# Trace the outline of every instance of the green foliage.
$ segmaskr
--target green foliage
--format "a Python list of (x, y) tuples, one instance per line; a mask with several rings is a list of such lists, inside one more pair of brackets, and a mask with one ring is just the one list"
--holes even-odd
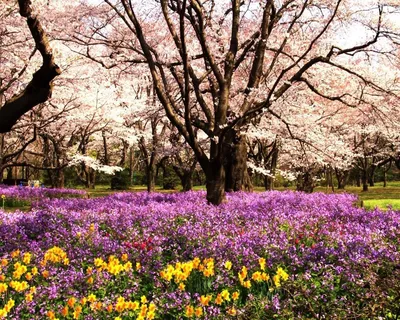
[(115, 174), (111, 179), (111, 189), (114, 190), (126, 190), (129, 188), (130, 184), (130, 177), (129, 170), (126, 170), (125, 168), (125, 170), (117, 172)]

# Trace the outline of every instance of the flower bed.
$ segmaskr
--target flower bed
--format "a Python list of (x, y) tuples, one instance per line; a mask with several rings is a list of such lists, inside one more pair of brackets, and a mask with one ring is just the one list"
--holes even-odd
[(0, 255), (2, 259), (0, 273), (0, 317), (6, 313), (17, 319), (42, 319), (45, 313), (49, 319), (178, 319), (182, 318), (223, 319), (231, 318), (242, 319), (308, 319), (312, 318), (351, 319), (397, 318), (399, 312), (400, 272), (400, 212), (365, 211), (353, 206), (354, 196), (271, 192), (258, 194), (236, 193), (228, 196), (227, 203), (217, 207), (208, 205), (201, 191), (175, 194), (121, 193), (97, 199), (45, 199), (35, 204), (30, 213), (0, 213)]
[[(82, 190), (70, 189), (58, 189), (39, 187), (38, 188), (34, 187), (12, 186), (11, 187), (7, 186), (0, 185), (0, 194), (2, 201), (4, 200), (4, 206), (9, 207), (18, 207), (30, 205), (32, 202), (37, 201), (44, 199), (63, 198), (79, 198), (86, 197), (87, 195), (86, 191)], [(0, 205), (2, 206), (3, 202)]]

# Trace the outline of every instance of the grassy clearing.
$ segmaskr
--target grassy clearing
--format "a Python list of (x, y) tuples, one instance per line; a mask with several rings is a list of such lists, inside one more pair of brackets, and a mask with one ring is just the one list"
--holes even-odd
[(364, 208), (371, 210), (375, 209), (376, 207), (383, 210), (387, 210), (390, 207), (395, 210), (400, 210), (400, 199), (382, 199), (380, 200), (365, 200), (363, 203)]

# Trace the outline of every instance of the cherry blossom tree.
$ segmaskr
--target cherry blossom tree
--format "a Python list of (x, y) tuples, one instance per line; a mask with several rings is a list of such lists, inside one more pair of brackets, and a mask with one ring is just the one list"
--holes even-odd
[[(392, 26), (391, 10), (397, 3), (360, 2), (349, 0), (324, 1), (293, 0), (283, 1), (223, 1), (169, 0), (153, 1), (125, 0), (117, 1), (105, 0), (90, 8), (94, 17), (89, 31), (86, 23), (72, 35), (74, 41), (88, 46), (85, 54), (108, 68), (117, 65), (121, 69), (145, 63), (149, 69), (157, 96), (169, 119), (193, 150), (207, 178), (207, 199), (216, 205), (223, 201), (225, 189), (239, 190), (246, 185), (246, 174), (247, 152), (243, 132), (251, 120), (261, 116), (263, 112), (271, 112), (281, 118), (273, 109), (290, 96), (295, 97), (300, 88), (328, 100), (335, 101), (350, 107), (362, 99), (357, 90), (337, 95), (319, 83), (320, 79), (334, 70), (341, 74), (337, 81), (346, 89), (346, 78), (356, 79), (371, 95), (373, 90), (391, 94), (368, 77), (363, 70), (354, 69), (354, 60), (369, 56), (376, 60), (383, 54), (392, 49), (398, 33)], [(196, 129), (200, 129), (209, 140), (208, 150), (200, 145)], [(349, 32), (356, 27), (366, 35), (361, 38), (353, 38)]]

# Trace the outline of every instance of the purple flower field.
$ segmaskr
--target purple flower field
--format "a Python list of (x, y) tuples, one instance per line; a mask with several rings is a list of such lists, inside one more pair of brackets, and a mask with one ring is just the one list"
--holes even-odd
[(75, 197), (87, 197), (87, 192), (83, 190), (69, 189), (55, 189), (42, 187), (38, 188), (34, 187), (8, 186), (0, 185), (0, 196), (4, 196), (6, 200), (7, 199), (26, 200), (30, 201), (42, 199), (47, 198)]
[(171, 194), (121, 193), (102, 198), (90, 199), (43, 199), (33, 204), (31, 212), (0, 213), (0, 318), (17, 319), (273, 319), (397, 319), (400, 315), (400, 212), (365, 211), (354, 206), (355, 196), (346, 194), (328, 195), (318, 193), (310, 195), (292, 192), (240, 193), (228, 194), (227, 202), (218, 207), (207, 205), (203, 191)]

